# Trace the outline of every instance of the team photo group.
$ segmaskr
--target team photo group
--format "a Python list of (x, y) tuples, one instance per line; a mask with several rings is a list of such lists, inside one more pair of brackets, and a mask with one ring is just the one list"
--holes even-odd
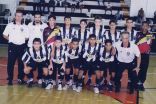
[(117, 93), (121, 91), (122, 75), (126, 69), (128, 73), (128, 83), (127, 85), (128, 93), (133, 94), (135, 90), (145, 91), (144, 84), (146, 77), (149, 61), (150, 47), (153, 37), (149, 30), (150, 27), (147, 21), (142, 22), (141, 27), (139, 31), (137, 31), (133, 28), (134, 24), (132, 18), (127, 18), (125, 24), (125, 28), (121, 30), (117, 30), (117, 21), (113, 20), (109, 20), (109, 29), (105, 29), (102, 18), (99, 16), (94, 17), (94, 25), (88, 26), (89, 22), (85, 19), (80, 20), (79, 27), (73, 27), (72, 23), (73, 19), (69, 16), (64, 16), (64, 23), (62, 26), (58, 26), (56, 20), (56, 16), (52, 14), (48, 16), (47, 23), (42, 22), (41, 18), (41, 14), (37, 11), (34, 15), (34, 20), (27, 25), (26, 26), (23, 20), (23, 13), (19, 10), (17, 10), (13, 21), (7, 25), (3, 33), (3, 37), (8, 40), (8, 58), (7, 63), (8, 85), (13, 85), (14, 73), (14, 66), (17, 59), (18, 71), (18, 84), (21, 85), (25, 84), (29, 87), (33, 87), (35, 83), (36, 79), (34, 73), (35, 70), (37, 73), (37, 84), (41, 86), (41, 88), (48, 90), (56, 88), (56, 90), (66, 90), (71, 89), (76, 92), (81, 92), (85, 86), (89, 86), (97, 94), (106, 90), (110, 91), (114, 91)]

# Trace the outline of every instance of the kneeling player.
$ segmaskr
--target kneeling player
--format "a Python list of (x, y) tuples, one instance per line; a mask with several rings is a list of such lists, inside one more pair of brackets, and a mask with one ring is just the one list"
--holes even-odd
[[(88, 79), (90, 83), (91, 81), (91, 77), (93, 73), (94, 75), (95, 70), (97, 70), (97, 61), (99, 49), (99, 44), (96, 43), (96, 35), (92, 34), (89, 36), (89, 43), (87, 43), (86, 42), (84, 51), (83, 56), (84, 60), (82, 66), (82, 71), (81, 69), (79, 73), (78, 80), (79, 84), (77, 85), (79, 85), (77, 91), (78, 92), (80, 92), (82, 89), (83, 78), (82, 77), (84, 72), (87, 71), (88, 71)], [(94, 87), (94, 91), (95, 93), (99, 93), (99, 91), (96, 85)]]
[(61, 36), (56, 36), (55, 38), (55, 42), (54, 42), (52, 50), (51, 57), (50, 65), (53, 72), (52, 71), (52, 75), (50, 79), (55, 80), (58, 78), (58, 90), (62, 90), (62, 82), (64, 78), (65, 63), (65, 48), (62, 44), (62, 40)]
[(74, 75), (73, 80), (73, 90), (76, 90), (77, 88), (78, 73), (80, 68), (81, 60), (80, 58), (81, 56), (82, 51), (81, 53), (82, 48), (80, 44), (79, 46), (79, 39), (75, 38), (73, 38), (71, 44), (71, 45), (68, 49), (66, 53), (66, 68), (65, 77), (66, 83), (64, 87), (62, 88), (65, 90), (69, 87), (70, 73), (73, 68), (73, 71), (72, 71)]
[[(108, 86), (108, 90), (111, 91), (113, 90), (113, 86), (112, 81), (114, 77), (114, 72), (113, 74), (114, 70), (114, 55), (112, 55), (113, 48), (112, 45), (112, 41), (110, 39), (106, 39), (108, 40), (105, 40), (105, 46), (103, 47), (101, 47), (100, 52), (100, 57), (99, 61), (100, 60), (99, 64), (99, 68), (96, 72), (96, 83), (98, 87), (99, 85), (99, 89), (102, 90), (103, 88), (103, 80), (104, 82), (107, 81), (106, 79), (108, 79)], [(107, 69), (109, 72), (109, 78), (107, 78)]]
[(47, 50), (44, 46), (41, 45), (41, 39), (39, 38), (35, 38), (33, 41), (33, 46), (26, 51), (22, 58), (22, 59), (24, 63), (24, 72), (27, 76), (28, 78), (28, 82), (27, 80), (28, 87), (32, 87), (33, 81), (33, 72), (36, 67), (36, 66), (40, 66), (43, 70), (44, 76), (43, 75), (44, 82), (47, 81), (48, 81), (48, 70), (49, 60), (47, 60), (48, 51)]

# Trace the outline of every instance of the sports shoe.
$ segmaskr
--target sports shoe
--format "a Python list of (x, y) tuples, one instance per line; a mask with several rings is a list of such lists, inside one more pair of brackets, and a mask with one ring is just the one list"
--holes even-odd
[(13, 85), (12, 80), (9, 80), (8, 83), (9, 86), (12, 86)]
[(69, 86), (72, 86), (73, 85), (73, 81), (71, 79), (68, 83)]
[(72, 88), (75, 92), (77, 89), (75, 84), (73, 84), (72, 87)]
[(38, 82), (39, 85), (43, 84), (42, 83), (42, 79), (39, 79)]
[(82, 91), (82, 87), (80, 86), (78, 86), (76, 90), (77, 93), (78, 91), (78, 93)]
[(49, 90), (54, 87), (53, 86), (52, 84), (48, 84), (45, 89), (48, 90)]
[(62, 84), (58, 84), (58, 90), (61, 91), (62, 89)]
[(21, 85), (25, 84), (25, 81), (22, 79), (18, 79), (17, 81), (19, 85)]
[(27, 87), (30, 87), (28, 88), (32, 87), (33, 83), (33, 79), (32, 78), (28, 80), (27, 83)]
[(94, 92), (95, 94), (99, 94), (99, 90), (98, 87), (94, 87)]
[(63, 90), (67, 90), (69, 87), (68, 83), (67, 85), (66, 83), (65, 86), (64, 85)]

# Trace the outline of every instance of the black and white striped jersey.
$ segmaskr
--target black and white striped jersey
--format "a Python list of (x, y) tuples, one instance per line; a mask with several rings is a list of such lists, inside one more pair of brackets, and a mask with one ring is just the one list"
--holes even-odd
[(103, 39), (105, 38), (103, 38), (104, 34), (105, 30), (102, 25), (98, 31), (95, 26), (93, 27), (90, 28), (90, 32), (91, 34), (95, 34), (98, 41), (100, 42), (104, 42), (104, 40)]
[(96, 60), (98, 57), (99, 49), (99, 45), (100, 44), (96, 43), (93, 48), (90, 43), (85, 43), (84, 51), (83, 54), (83, 58), (87, 59), (86, 60), (86, 61), (91, 62), (97, 61)]
[(68, 59), (76, 59), (80, 58), (80, 57), (82, 53), (82, 46), (80, 44), (78, 48), (77, 46), (77, 49), (73, 50), (75, 49), (72, 49), (68, 48), (66, 52), (66, 62), (68, 62)]
[(53, 52), (52, 60), (54, 63), (61, 64), (65, 62), (65, 47), (61, 45), (60, 48), (55, 47), (53, 48), (54, 54)]
[(112, 62), (114, 61), (114, 56), (111, 54), (112, 50), (111, 48), (110, 52), (106, 52), (106, 51), (105, 47), (101, 47), (100, 50), (100, 54), (99, 52), (100, 56), (99, 54), (100, 58), (98, 59), (102, 62), (107, 62), (105, 63)]
[(119, 41), (120, 41), (120, 32), (119, 31), (115, 31), (115, 33), (113, 34), (109, 31), (111, 30), (106, 30), (104, 33), (104, 40), (109, 39), (111, 39), (112, 40), (113, 44)]
[(27, 64), (32, 58), (35, 62), (42, 62), (50, 59), (50, 56), (51, 48), (46, 46), (41, 46), (39, 51), (37, 51), (32, 47), (29, 48), (24, 54), (22, 58), (22, 61)]

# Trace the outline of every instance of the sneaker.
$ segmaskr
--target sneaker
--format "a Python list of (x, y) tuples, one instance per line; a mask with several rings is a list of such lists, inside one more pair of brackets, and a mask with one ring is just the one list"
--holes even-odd
[(94, 92), (95, 94), (99, 94), (99, 90), (98, 87), (94, 87)]
[(49, 90), (54, 87), (53, 86), (52, 84), (48, 84), (45, 89), (48, 90)]
[(73, 84), (72, 87), (72, 88), (75, 92), (77, 89), (75, 84)]
[(25, 84), (25, 81), (20, 79), (17, 80), (17, 81), (19, 85), (21, 85)]
[(82, 91), (82, 87), (80, 86), (78, 86), (76, 90), (77, 93), (78, 91), (78, 93)]
[(69, 86), (72, 86), (73, 85), (73, 81), (71, 79), (68, 83)]
[(62, 84), (58, 84), (58, 90), (61, 91), (62, 89)]
[(67, 85), (66, 83), (65, 86), (64, 85), (63, 90), (67, 90), (69, 87), (68, 83)]
[(39, 85), (43, 84), (42, 83), (42, 79), (39, 79), (38, 82)]
[(32, 87), (33, 83), (33, 79), (29, 79), (27, 82), (27, 87), (30, 87), (28, 88)]
[(56, 81), (52, 80), (53, 86), (56, 86)]
[(144, 85), (142, 84), (138, 86), (139, 91), (145, 91)]

